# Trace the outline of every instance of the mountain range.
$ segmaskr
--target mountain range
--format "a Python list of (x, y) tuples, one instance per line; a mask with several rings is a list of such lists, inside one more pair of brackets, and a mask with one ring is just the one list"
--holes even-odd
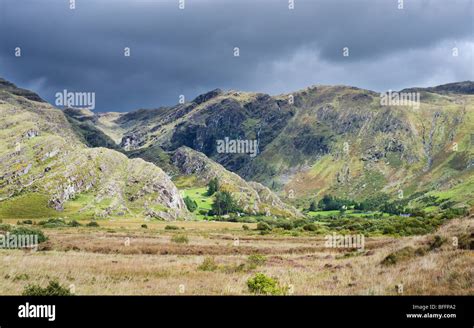
[[(32, 202), (36, 212), (46, 216), (60, 215), (102, 217), (122, 215), (142, 216), (169, 220), (192, 217), (185, 207), (180, 189), (205, 186), (212, 178), (219, 178), (223, 189), (231, 192), (242, 209), (247, 213), (299, 218), (310, 202), (327, 194), (359, 201), (382, 194), (391, 199), (407, 199), (409, 206), (426, 208), (435, 205), (474, 207), (474, 83), (469, 81), (448, 84), (430, 88), (412, 88), (399, 91), (400, 95), (416, 93), (420, 102), (409, 101), (402, 104), (383, 105), (380, 93), (348, 86), (314, 86), (292, 93), (274, 96), (260, 93), (214, 90), (176, 106), (142, 109), (126, 113), (118, 112), (96, 113), (86, 109), (58, 109), (45, 102), (37, 95), (0, 79), (0, 123), (3, 142), (0, 148), (0, 212), (10, 212)], [(254, 141), (258, 144), (258, 155), (218, 151), (217, 142), (225, 140)]]

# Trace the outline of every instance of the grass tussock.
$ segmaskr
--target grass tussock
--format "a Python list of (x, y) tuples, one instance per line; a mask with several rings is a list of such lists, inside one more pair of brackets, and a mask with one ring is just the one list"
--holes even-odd
[(25, 287), (22, 293), (23, 296), (69, 296), (73, 295), (69, 288), (62, 286), (59, 282), (55, 281), (50, 281), (48, 285), (44, 288), (37, 284), (30, 284)]
[(189, 239), (187, 235), (181, 234), (176, 234), (171, 237), (171, 241), (178, 244), (187, 244), (189, 243)]

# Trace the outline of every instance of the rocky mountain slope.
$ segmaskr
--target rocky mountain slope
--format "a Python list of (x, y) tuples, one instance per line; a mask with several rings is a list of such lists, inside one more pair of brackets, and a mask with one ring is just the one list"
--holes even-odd
[(54, 217), (61, 216), (88, 218), (101, 218), (125, 215), (166, 219), (186, 218), (188, 213), (179, 192), (170, 179), (160, 168), (141, 159), (130, 159), (122, 153), (105, 148), (88, 148), (78, 136), (78, 132), (61, 110), (56, 109), (31, 92), (23, 90), (4, 80), (0, 80), (0, 137), (3, 141), (0, 145), (0, 217), (21, 217), (26, 210), (28, 218), (46, 216)]
[(286, 204), (268, 188), (257, 182), (247, 182), (236, 174), (227, 170), (219, 164), (211, 160), (203, 154), (185, 146), (182, 146), (175, 151), (171, 157), (171, 161), (174, 167), (178, 169), (181, 176), (194, 177), (198, 180), (197, 183), (201, 185), (206, 185), (212, 178), (218, 178), (220, 186), (220, 190), (230, 191), (234, 198), (244, 212), (253, 214), (270, 215), (289, 217), (301, 217), (302, 215), (294, 208)]
[[(155, 153), (160, 157), (166, 151), (174, 151), (183, 146), (199, 151), (247, 180), (255, 180), (278, 192), (289, 201), (293, 199), (309, 199), (329, 193), (354, 199), (363, 199), (382, 192), (392, 198), (411, 197), (414, 203), (421, 202), (428, 196), (469, 206), (474, 206), (473, 142), (472, 137), (474, 125), (474, 83), (468, 81), (429, 88), (414, 88), (401, 91), (419, 93), (420, 103), (382, 105), (380, 94), (367, 90), (344, 86), (315, 86), (290, 94), (276, 96), (254, 93), (214, 90), (187, 103), (169, 107), (125, 113), (109, 113), (93, 115), (88, 119), (98, 129), (116, 141), (123, 150), (144, 154), (152, 161)], [(253, 158), (247, 154), (217, 152), (216, 142), (225, 139), (258, 140), (259, 155)]]

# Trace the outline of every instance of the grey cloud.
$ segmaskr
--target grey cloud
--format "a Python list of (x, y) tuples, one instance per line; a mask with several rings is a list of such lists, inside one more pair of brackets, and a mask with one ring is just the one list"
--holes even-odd
[[(473, 5), (471, 0), (437, 0), (405, 1), (403, 10), (397, 9), (397, 0), (296, 0), (295, 10), (289, 11), (287, 0), (186, 0), (186, 10), (178, 10), (178, 1), (148, 1), (76, 0), (77, 10), (69, 10), (67, 1), (57, 0), (1, 0), (0, 5), (0, 75), (24, 87), (29, 87), (53, 103), (55, 93), (63, 89), (96, 92), (97, 110), (123, 111), (167, 105), (176, 103), (181, 93), (190, 99), (203, 92), (217, 88), (267, 92), (272, 94), (288, 92), (314, 84), (345, 84), (376, 90), (433, 85), (473, 78)], [(13, 48), (22, 47), (23, 55), (20, 59), (13, 56)], [(123, 56), (123, 47), (130, 47), (132, 55), (128, 59)], [(451, 49), (456, 46), (460, 49), (459, 57), (451, 57)], [(241, 57), (233, 57), (234, 46), (240, 47)], [(342, 49), (349, 46), (350, 57), (342, 57)]]

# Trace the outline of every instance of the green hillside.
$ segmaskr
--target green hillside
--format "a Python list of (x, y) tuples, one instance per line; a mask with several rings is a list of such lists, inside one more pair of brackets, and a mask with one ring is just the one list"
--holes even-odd
[[(83, 142), (81, 131), (85, 128), (72, 124), (66, 117), (63, 112), (40, 100), (29, 92), (23, 91), (4, 81), (0, 86), (0, 158), (0, 218), (29, 218), (68, 217), (77, 218), (146, 217), (171, 220), (188, 217), (188, 213), (177, 189), (166, 174), (158, 167), (141, 159), (129, 159), (122, 153), (105, 148), (88, 148)], [(94, 125), (87, 133), (95, 131)]]
[[(263, 94), (216, 90), (203, 95), (188, 103), (176, 106), (125, 113), (97, 125), (105, 133), (118, 139), (117, 131), (122, 131), (120, 146), (138, 156), (156, 163), (167, 162), (166, 153), (185, 146), (200, 152), (247, 180), (257, 181), (269, 187), (283, 199), (302, 208), (326, 194), (362, 201), (382, 193), (395, 201), (401, 196), (414, 206), (424, 206), (427, 195), (439, 198), (437, 207), (449, 201), (451, 206), (471, 208), (474, 204), (472, 190), (474, 152), (471, 137), (474, 126), (474, 107), (473, 83), (468, 81), (429, 88), (407, 89), (403, 92), (419, 92), (421, 102), (416, 106), (412, 104), (383, 106), (379, 93), (353, 87), (341, 86), (315, 86), (289, 94), (273, 96)], [(245, 154), (218, 153), (216, 142), (227, 137), (231, 139), (258, 140), (259, 152), (255, 158)]]

